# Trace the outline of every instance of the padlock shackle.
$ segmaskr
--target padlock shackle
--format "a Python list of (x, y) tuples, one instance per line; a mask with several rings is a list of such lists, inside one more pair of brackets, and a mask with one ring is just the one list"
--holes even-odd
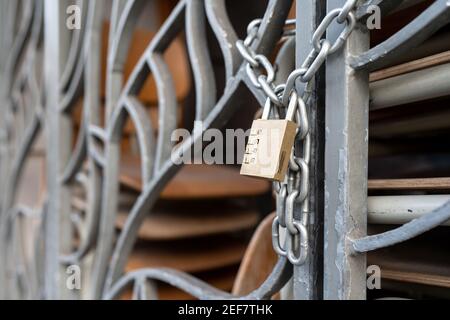
[(295, 117), (297, 110), (297, 108), (299, 101), (297, 94), (295, 91), (292, 91), (291, 95), (290, 96), (288, 107), (286, 114), (286, 120), (292, 121), (295, 122)]
[(264, 105), (263, 112), (261, 118), (263, 120), (268, 120), (270, 115), (271, 107), (271, 101), (268, 97)]
[[(290, 97), (288, 106), (285, 119), (290, 121), (295, 122), (295, 118), (298, 112), (298, 108), (297, 107), (301, 104), (305, 105), (304, 104), (303, 99), (299, 99), (297, 93), (293, 90), (290, 96)], [(267, 98), (264, 105), (263, 112), (261, 118), (263, 120), (268, 120), (270, 115), (272, 104), (271, 99)]]

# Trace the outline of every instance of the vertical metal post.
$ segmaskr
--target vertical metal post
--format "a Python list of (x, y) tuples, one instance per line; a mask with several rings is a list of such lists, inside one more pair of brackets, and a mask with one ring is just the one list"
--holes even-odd
[[(352, 255), (349, 244), (348, 239), (366, 235), (367, 204), (368, 118), (369, 96), (367, 71), (355, 71), (349, 66), (348, 61), (349, 56), (357, 54), (368, 48), (368, 32), (364, 25), (358, 24), (343, 48), (334, 54), (328, 57), (326, 68), (326, 111), (325, 180), (324, 253), (324, 299), (365, 299), (366, 293), (366, 260), (365, 255)], [(329, 29), (327, 37), (334, 42), (344, 26), (334, 23)], [(343, 5), (346, 0), (327, 0), (327, 12)]]
[(56, 0), (45, 0), (45, 22), (44, 26), (45, 48), (45, 91), (46, 97), (47, 179), (48, 202), (45, 223), (45, 299), (51, 299), (64, 298), (61, 288), (65, 287), (65, 282), (62, 277), (65, 273), (59, 262), (60, 252), (68, 252), (70, 245), (70, 221), (69, 217), (70, 203), (70, 196), (68, 187), (62, 185), (61, 178), (64, 167), (69, 158), (70, 148), (70, 134), (71, 130), (69, 117), (61, 112), (59, 103), (61, 98), (60, 79), (64, 61), (60, 46), (64, 45), (65, 27), (65, 10), (64, 1)]
[[(312, 150), (310, 164), (310, 216), (308, 229), (309, 231), (309, 241), (310, 253), (306, 262), (302, 265), (294, 268), (293, 287), (294, 299), (307, 300), (320, 299), (322, 296), (322, 277), (321, 277), (323, 265), (322, 261), (323, 211), (323, 142), (324, 138), (323, 131), (323, 109), (324, 105), (320, 94), (314, 94), (308, 104), (308, 113), (310, 126), (311, 146)], [(315, 0), (297, 1), (296, 12), (296, 66), (299, 67), (307, 57), (311, 50), (310, 41), (324, 10), (322, 1)], [(323, 72), (319, 72), (315, 78), (314, 91), (317, 93), (320, 88), (320, 84), (323, 79)], [(305, 89), (303, 83), (297, 83), (297, 92), (303, 92)], [(296, 208), (296, 214), (301, 215), (301, 209), (298, 205)]]
[[(8, 58), (9, 50), (8, 50), (10, 43), (8, 43), (8, 37), (12, 37), (12, 35), (7, 35), (8, 32), (12, 32), (12, 28), (8, 25), (14, 17), (7, 17), (9, 12), (11, 15), (10, 5), (7, 1), (3, 0), (0, 3), (0, 43), (3, 45), (0, 49), (0, 97), (1, 105), (3, 110), (0, 113), (0, 173), (2, 177), (6, 176), (5, 164), (4, 163), (6, 157), (7, 139), (5, 116), (4, 116), (7, 103), (7, 80), (6, 67)], [(3, 202), (4, 186), (0, 186), (0, 208), (3, 208)]]
[[(6, 170), (5, 162), (7, 155), (7, 137), (5, 116), (4, 116), (7, 103), (7, 97), (6, 80), (7, 82), (6, 66), (9, 50), (7, 49), (9, 44), (7, 41), (7, 32), (10, 31), (8, 24), (10, 17), (8, 18), (9, 8), (10, 4), (5, 0), (0, 0), (0, 42), (2, 46), (0, 49), (0, 101), (2, 109), (0, 113), (0, 176), (5, 177), (6, 175)], [(5, 262), (0, 265), (0, 299), (4, 299), (8, 296), (5, 289), (6, 283), (6, 271), (4, 266)], [(4, 238), (5, 227), (4, 224), (4, 212), (0, 209), (0, 236), (3, 241)], [(0, 245), (0, 256), (2, 259), (6, 259), (5, 247), (4, 240)], [(3, 196), (0, 196), (0, 208), (3, 207)], [(0, 194), (4, 195), (4, 187), (0, 185)]]
[[(85, 96), (84, 111), (89, 127), (92, 125), (100, 126), (100, 92), (101, 76), (100, 72), (101, 60), (101, 46), (102, 40), (101, 31), (103, 10), (99, 8), (105, 3), (95, 0), (94, 4), (89, 9), (94, 11), (93, 16), (92, 25), (90, 25), (89, 36), (87, 40), (88, 46), (88, 53), (86, 57), (86, 62), (84, 79), (85, 83)], [(93, 219), (98, 219), (99, 211), (98, 209), (100, 201), (98, 191), (101, 187), (101, 170), (92, 158), (88, 156), (87, 163), (88, 163), (89, 179), (87, 189), (86, 201), (89, 205), (86, 211), (86, 215), (93, 215)], [(93, 284), (92, 273), (92, 266), (95, 253), (93, 251), (82, 260), (82, 286), (81, 299), (85, 300), (89, 299)], [(95, 142), (94, 137), (88, 134), (88, 150)]]

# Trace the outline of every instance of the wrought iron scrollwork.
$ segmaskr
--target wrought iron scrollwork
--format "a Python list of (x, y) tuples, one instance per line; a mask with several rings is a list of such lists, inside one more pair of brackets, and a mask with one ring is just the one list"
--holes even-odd
[[(2, 284), (1, 297), (24, 299), (39, 296), (39, 287), (40, 283), (39, 256), (31, 245), (36, 243), (36, 248), (41, 244), (42, 234), (34, 228), (34, 232), (30, 237), (30, 224), (26, 229), (25, 221), (38, 221), (42, 219), (44, 214), (44, 200), (32, 207), (28, 204), (17, 204), (18, 187), (23, 174), (27, 159), (32, 151), (39, 133), (42, 129), (44, 120), (43, 109), (44, 98), (42, 94), (43, 79), (41, 72), (42, 61), (43, 5), (42, 1), (34, 1), (14, 2), (4, 1), (0, 4), (5, 15), (2, 31), (2, 46), (5, 46), (1, 56), (2, 73), (1, 83), (1, 96), (3, 107), (1, 119), (1, 153), (0, 158), (1, 174), (4, 181), (1, 187), (1, 211), (0, 224), (1, 248), (0, 252), (2, 261), (0, 276)], [(33, 252), (31, 260), (27, 253), (27, 249)]]
[[(390, 58), (397, 56), (417, 46), (427, 39), (443, 26), (447, 24), (450, 18), (450, 2), (441, 0), (434, 3), (412, 21), (388, 39), (364, 53), (353, 58), (351, 64), (356, 69), (366, 69), (373, 70), (388, 64)], [(399, 5), (401, 1), (396, 3), (393, 1), (389, 4), (390, 1), (367, 1), (366, 5), (360, 7), (361, 17), (364, 12), (364, 10), (372, 5), (372, 2), (376, 2), (380, 5), (390, 6), (394, 8)]]
[[(170, 161), (172, 149), (171, 134), (177, 127), (175, 87), (163, 54), (179, 34), (184, 34), (195, 87), (195, 120), (204, 121), (202, 130), (194, 130), (192, 139), (177, 147), (180, 155), (199, 139), (207, 128), (220, 126), (237, 110), (239, 95), (246, 90), (254, 90), (249, 83), (235, 44), (238, 37), (227, 15), (225, 1), (181, 0), (154, 37), (124, 84), (124, 66), (132, 35), (141, 12), (148, 1), (138, 0), (129, 1), (115, 0), (112, 4), (107, 59), (106, 90), (106, 105), (103, 116), (100, 104), (100, 62), (102, 17), (106, 14), (101, 1), (73, 1), (81, 10), (83, 19), (80, 30), (62, 30), (55, 62), (62, 61), (56, 92), (58, 107), (54, 119), (47, 118), (46, 102), (53, 93), (44, 87), (43, 51), (45, 38), (44, 1), (1, 2), (14, 21), (6, 21), (5, 26), (18, 29), (2, 33), (2, 45), (12, 33), (11, 43), (2, 83), (2, 99), (8, 102), (2, 117), (2, 172), (9, 172), (2, 203), (2, 234), (3, 240), (1, 254), (5, 258), (13, 255), (17, 257), (2, 272), (2, 283), (9, 283), (3, 293), (5, 297), (30, 298), (48, 298), (72, 295), (56, 288), (52, 273), (61, 267), (73, 264), (82, 265), (86, 278), (80, 298), (115, 298), (128, 283), (135, 282), (135, 297), (141, 299), (155, 296), (151, 289), (152, 279), (167, 282), (200, 298), (234, 298), (229, 294), (215, 289), (199, 280), (178, 271), (162, 269), (145, 269), (123, 275), (124, 266), (133, 247), (140, 224), (153, 205), (162, 189), (180, 168)], [(55, 179), (56, 188), (64, 191), (58, 195), (60, 201), (72, 201), (74, 195), (85, 197), (86, 206), (84, 213), (64, 202), (59, 221), (66, 224), (67, 234), (56, 234), (48, 229), (48, 212), (54, 212), (55, 200), (49, 194), (39, 210), (18, 206), (14, 202), (18, 179), (35, 139), (43, 128), (49, 134), (61, 134), (56, 150), (64, 154), (54, 157), (52, 163), (62, 168)], [(114, 223), (117, 211), (120, 146), (124, 125), (127, 118), (134, 123), (140, 153), (143, 188), (116, 242), (114, 240)], [(270, 0), (255, 45), (261, 53), (270, 53), (278, 43), (292, 0)], [(225, 68), (226, 86), (223, 94), (218, 100), (215, 79), (206, 38), (207, 24), (211, 28), (220, 46)], [(248, 297), (268, 298), (282, 287), (291, 276), (292, 266), (282, 257), (268, 280)], [(17, 227), (23, 219), (37, 219), (37, 231), (32, 263), (25, 265), (25, 257), (17, 253), (15, 240), (22, 240), (23, 232), (16, 232)], [(158, 97), (158, 128), (153, 128), (152, 123), (137, 96), (145, 81), (150, 75), (155, 79)], [(81, 105), (82, 110), (78, 133), (74, 147), (70, 148), (74, 123), (72, 113)], [(47, 121), (57, 121), (64, 132), (52, 132), (55, 123)], [(59, 7), (58, 18), (61, 23), (65, 8)], [(253, 91), (258, 101), (264, 100), (260, 92)], [(21, 95), (31, 95), (24, 106)], [(49, 269), (56, 253), (57, 265)], [(23, 287), (23, 283), (33, 284), (33, 290)], [(14, 127), (14, 121), (28, 120)], [(76, 236), (78, 240), (76, 248), (71, 247)], [(53, 241), (61, 245), (54, 247), (48, 244)], [(48, 256), (48, 249), (59, 251)], [(21, 279), (25, 277), (33, 277), (32, 281)]]
[[(153, 38), (125, 82), (125, 64), (133, 33), (148, 0), (113, 0), (110, 13), (105, 11), (104, 0), (79, 0), (67, 1), (81, 8), (82, 21), (80, 30), (69, 30), (61, 26), (66, 7), (49, 10), (58, 0), (0, 0), (1, 45), (0, 56), (0, 97), (2, 104), (0, 115), (0, 259), (6, 263), (0, 263), (0, 297), (25, 299), (48, 298), (87, 298), (116, 299), (128, 286), (133, 286), (133, 298), (138, 299), (156, 299), (155, 281), (163, 282), (180, 289), (199, 299), (269, 299), (285, 285), (293, 275), (293, 267), (286, 257), (281, 256), (270, 275), (258, 289), (243, 297), (235, 296), (217, 289), (191, 275), (172, 269), (141, 269), (126, 273), (124, 269), (137, 238), (137, 233), (146, 215), (150, 214), (162, 190), (181, 168), (171, 160), (175, 149), (175, 157), (179, 158), (201, 139), (205, 129), (222, 127), (242, 105), (241, 97), (250, 91), (262, 107), (267, 97), (258, 87), (239, 51), (238, 37), (228, 14), (225, 0), (180, 0)], [(299, 75), (307, 82), (325, 61), (328, 53), (340, 50), (349, 35), (345, 29), (337, 43), (321, 38), (333, 19), (344, 22), (345, 8), (332, 12), (311, 44), (298, 44), (293, 37), (282, 44), (275, 61), (276, 71), (270, 84), (277, 85), (287, 82), (288, 92), (281, 100), (287, 101)], [(450, 20), (450, 5), (448, 1), (438, 0), (402, 29), (382, 43), (358, 55), (345, 57), (355, 72), (377, 68), (387, 63), (391, 57), (420, 43)], [(195, 101), (195, 121), (203, 121), (202, 129), (194, 128), (191, 138), (174, 147), (170, 134), (178, 127), (176, 91), (172, 73), (163, 55), (180, 35), (184, 39), (193, 82)], [(131, 121), (135, 129), (141, 169), (142, 188), (117, 238), (115, 234), (115, 223), (118, 210), (121, 143), (127, 121)], [(449, 204), (445, 205), (430, 214), (384, 234), (350, 240), (351, 254), (357, 255), (409, 239), (438, 225), (449, 218)], [(264, 14), (249, 46), (261, 56), (271, 56), (284, 34), (284, 28), (293, 0), (269, 0)], [(45, 186), (30, 186), (43, 195), (34, 207), (21, 203), (17, 199), (19, 182), (40, 136), (44, 134), (47, 142), (43, 147), (46, 154), (47, 181)], [(295, 45), (310, 45), (318, 52), (324, 51), (308, 75), (304, 70), (288, 79), (295, 66)], [(157, 88), (158, 128), (154, 125), (138, 96), (149, 76), (153, 78)], [(62, 289), (60, 276), (65, 267), (72, 264), (81, 265), (84, 274), (82, 292), (75, 294)], [(223, 57), (225, 88), (219, 97), (207, 33), (211, 29)], [(365, 8), (375, 4), (389, 12), (404, 1), (367, 0), (348, 2), (357, 5), (348, 22), (349, 30), (366, 16)], [(104, 109), (101, 100), (101, 55), (103, 18), (110, 15), (107, 54)], [(73, 204), (74, 196), (84, 198), (85, 207), (82, 211)], [(78, 108), (82, 111), (79, 123), (75, 123), (73, 114)], [(55, 74), (51, 73), (51, 62), (57, 65)], [(79, 126), (77, 137), (73, 137), (75, 124)], [(316, 56), (310, 56), (309, 63), (315, 62)], [(273, 103), (280, 102), (274, 92)]]
[[(174, 97), (174, 85), (163, 55), (175, 37), (184, 32), (195, 85), (196, 100), (195, 119), (204, 121), (204, 129), (218, 126), (229, 118), (236, 109), (235, 101), (245, 88), (247, 78), (235, 45), (237, 37), (226, 12), (225, 1), (180, 1), (149, 45), (125, 84), (123, 75), (125, 59), (136, 22), (146, 2), (141, 0), (130, 1), (116, 0), (112, 5), (106, 85), (105, 127), (101, 126), (100, 91), (100, 46), (103, 9), (101, 1), (74, 1), (84, 17), (81, 30), (61, 30), (69, 41), (65, 43), (57, 42), (64, 66), (59, 75), (57, 118), (70, 123), (70, 115), (83, 96), (81, 122), (74, 148), (62, 159), (57, 159), (63, 168), (57, 188), (67, 188), (70, 202), (75, 194), (85, 197), (87, 208), (83, 214), (73, 208), (68, 212), (61, 212), (70, 222), (70, 234), (49, 236), (50, 230), (46, 230), (47, 208), (44, 202), (38, 210), (15, 205), (14, 201), (19, 177), (38, 132), (44, 128), (51, 131), (54, 127), (47, 126), (43, 82), (44, 1), (2, 1), (2, 12), (7, 13), (1, 45), (11, 43), (11, 50), (2, 50), (2, 99), (7, 102), (2, 117), (2, 173), (8, 172), (8, 183), (3, 185), (2, 212), (2, 256), (9, 261), (2, 266), (2, 283), (8, 284), (3, 293), (4, 297), (31, 298), (49, 298), (54, 291), (44, 283), (52, 270), (43, 270), (53, 261), (46, 256), (44, 264), (41, 259), (51, 247), (43, 245), (52, 241), (66, 243), (65, 249), (57, 253), (59, 265), (80, 264), (94, 271), (82, 296), (94, 298), (115, 298), (123, 285), (136, 280), (136, 297), (146, 298), (147, 286), (142, 283), (153, 279), (159, 279), (185, 290), (200, 298), (232, 297), (178, 271), (160, 270), (144, 270), (122, 276), (124, 265), (135, 241), (137, 231), (145, 214), (149, 211), (164, 186), (180, 169), (169, 160), (173, 145), (170, 140), (170, 134), (177, 126), (176, 112), (177, 102)], [(113, 237), (115, 216), (117, 211), (119, 145), (125, 120), (129, 117), (135, 125), (141, 158), (143, 188), (115, 245)], [(270, 0), (258, 40), (255, 44), (264, 52), (272, 51), (280, 36), (292, 0)], [(226, 86), (223, 96), (216, 102), (216, 87), (206, 39), (206, 24), (210, 25), (220, 45), (225, 65)], [(148, 116), (136, 96), (145, 78), (152, 74), (157, 86), (159, 109), (159, 127), (156, 135)], [(38, 219), (36, 247), (30, 265), (24, 265), (26, 258), (17, 251), (15, 240), (22, 238), (16, 227), (22, 219)], [(289, 279), (292, 269), (285, 259), (280, 259), (272, 275), (261, 288), (249, 297), (265, 298), (276, 292)], [(202, 131), (195, 131), (193, 138), (179, 147), (180, 153), (201, 137)], [(78, 247), (71, 250), (75, 232), (79, 235)], [(60, 140), (70, 143), (70, 131)], [(93, 253), (93, 265), (84, 260)], [(36, 279), (22, 280), (24, 274), (31, 275)], [(34, 272), (20, 272), (32, 267)], [(34, 288), (22, 287), (25, 282)], [(258, 101), (263, 97), (256, 91)], [(52, 203), (51, 197), (46, 200)]]
[[(149, 280), (158, 280), (167, 282), (200, 298), (224, 298), (230, 296), (179, 272), (153, 269), (137, 271), (121, 278), (125, 264), (134, 244), (140, 224), (153, 205), (165, 184), (172, 178), (179, 168), (170, 159), (171, 148), (170, 134), (176, 127), (176, 102), (173, 95), (174, 89), (168, 69), (163, 60), (162, 55), (174, 38), (184, 29), (194, 79), (196, 96), (195, 119), (203, 122), (203, 130), (213, 127), (229, 118), (236, 107), (233, 101), (244, 88), (242, 82), (246, 77), (238, 66), (239, 57), (235, 47), (236, 36), (224, 11), (224, 1), (180, 1), (167, 20), (151, 42), (123, 89), (117, 84), (113, 91), (120, 90), (121, 94), (115, 98), (109, 97), (108, 105), (111, 109), (105, 133), (105, 178), (100, 230), (93, 271), (95, 284), (93, 297), (115, 298), (128, 282), (135, 281), (137, 286), (141, 288), (143, 282)], [(141, 152), (142, 177), (144, 182), (143, 191), (134, 205), (114, 248), (113, 241), (114, 220), (117, 210), (118, 188), (118, 163), (120, 155), (118, 148), (123, 122), (128, 114), (135, 124)], [(292, 1), (270, 1), (263, 22), (265, 33), (261, 33), (259, 44), (269, 51), (275, 46)], [(227, 85), (221, 98), (216, 102), (216, 89), (205, 36), (205, 23), (211, 24), (221, 47), (225, 62)], [(159, 126), (156, 138), (151, 135), (151, 124), (144, 119), (142, 108), (135, 96), (150, 73), (154, 76), (158, 91), (159, 103)], [(281, 259), (273, 275), (262, 289), (254, 293), (254, 297), (266, 297), (279, 289), (287, 281), (290, 268), (285, 260)], [(120, 39), (125, 31), (131, 32), (132, 27), (124, 22), (131, 20), (130, 13), (139, 12), (138, 8), (142, 3), (138, 1), (130, 1), (126, 5), (121, 16), (115, 19), (124, 23), (118, 25), (112, 38), (112, 43), (122, 44)], [(194, 130), (192, 139), (178, 146), (179, 156), (201, 137), (203, 132)], [(120, 70), (120, 62), (115, 61), (119, 51), (126, 50), (119, 45), (110, 53), (109, 63)]]

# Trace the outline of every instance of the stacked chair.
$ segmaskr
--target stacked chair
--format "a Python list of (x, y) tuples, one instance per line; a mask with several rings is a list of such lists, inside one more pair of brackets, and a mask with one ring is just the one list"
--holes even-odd
[[(391, 229), (430, 211), (450, 199), (450, 147), (450, 24), (439, 30), (429, 39), (415, 49), (398, 57), (394, 62), (370, 74), (370, 87), (371, 93), (369, 135), (369, 206), (368, 211), (369, 233), (377, 233)], [(369, 296), (378, 297), (387, 293), (396, 296), (412, 298), (449, 298), (450, 278), (449, 240), (450, 235), (448, 227), (444, 225), (404, 243), (376, 251), (368, 255), (368, 264), (380, 265), (382, 278), (382, 290), (368, 290)], [(371, 31), (371, 46), (384, 40), (417, 16), (435, 1), (421, 1), (413, 6), (408, 6), (389, 15), (381, 21), (381, 29)]]
[[(239, 167), (228, 165), (204, 165), (193, 164), (184, 166), (163, 191), (151, 215), (146, 218), (138, 233), (138, 241), (134, 248), (125, 270), (127, 272), (145, 267), (150, 268), (167, 267), (190, 273), (220, 289), (231, 292), (241, 262), (252, 234), (258, 224), (269, 211), (272, 206), (270, 185), (268, 181), (253, 179), (239, 175)], [(130, 120), (125, 126), (125, 133), (122, 145), (122, 155), (120, 167), (120, 187), (119, 212), (116, 223), (117, 231), (122, 229), (131, 208), (142, 190), (140, 158), (136, 144), (136, 132)], [(178, 117), (182, 126), (182, 102), (186, 97), (190, 83), (190, 79), (186, 56), (179, 42), (175, 42), (167, 54), (168, 65), (173, 71), (177, 97), (180, 102)], [(139, 29), (134, 32), (126, 64), (125, 76), (128, 76), (154, 33), (144, 29)], [(157, 96), (155, 84), (149, 78), (139, 98), (145, 104), (154, 128), (158, 130), (157, 111)], [(264, 270), (259, 270), (255, 275), (253, 267), (247, 274), (251, 273), (251, 279), (247, 280), (248, 276), (241, 276), (241, 280), (236, 284), (235, 292), (248, 292), (255, 288), (266, 274)], [(162, 299), (190, 299), (189, 295), (167, 285), (162, 284), (158, 285), (158, 297)], [(72, 200), (73, 209), (83, 213), (86, 209), (86, 195), (81, 191)], [(106, 55), (109, 24), (105, 22), (103, 28), (103, 47), (102, 63), (103, 74), (106, 67)], [(132, 294), (131, 290), (122, 295), (124, 299), (130, 299)], [(263, 251), (273, 256), (270, 246)], [(81, 113), (75, 110), (74, 115), (78, 119)], [(268, 264), (268, 273), (272, 264)], [(101, 89), (104, 97), (105, 88)], [(80, 121), (76, 122), (79, 130)], [(82, 98), (78, 103), (82, 106)], [(250, 284), (252, 280), (257, 282)]]

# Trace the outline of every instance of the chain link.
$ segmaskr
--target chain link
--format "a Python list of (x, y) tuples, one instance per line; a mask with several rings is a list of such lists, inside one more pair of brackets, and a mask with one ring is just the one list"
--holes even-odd
[[(279, 255), (287, 257), (293, 265), (302, 265), (308, 257), (309, 245), (308, 237), (310, 177), (309, 166), (311, 154), (311, 141), (309, 131), (309, 122), (306, 106), (312, 91), (312, 80), (329, 55), (338, 51), (345, 43), (356, 25), (356, 19), (353, 11), (356, 5), (357, 0), (347, 0), (343, 7), (332, 10), (325, 16), (313, 34), (311, 41), (312, 49), (300, 67), (290, 74), (285, 84), (274, 86), (275, 69), (268, 59), (264, 56), (255, 52), (252, 45), (258, 36), (261, 19), (254, 20), (247, 26), (247, 36), (243, 41), (238, 39), (236, 46), (241, 55), (246, 62), (246, 72), (252, 84), (257, 88), (262, 90), (267, 97), (266, 104), (284, 108), (292, 103), (296, 104), (293, 118), (298, 125), (296, 143), (301, 142), (301, 155), (295, 155), (295, 146), (291, 153), (288, 172), (283, 182), (274, 182), (273, 187), (276, 198), (276, 204), (277, 214), (272, 225), (272, 241), (275, 252)], [(334, 21), (345, 26), (336, 40), (332, 43), (323, 37), (327, 30)], [(295, 35), (295, 29), (286, 28), (295, 25), (295, 19), (286, 21), (283, 33), (283, 38)], [(306, 85), (302, 96), (298, 95), (295, 88), (297, 79)], [(300, 205), (301, 211), (300, 217), (295, 217), (294, 210), (295, 205)], [(281, 239), (280, 228), (285, 230), (284, 245), (280, 243)], [(279, 117), (279, 112), (273, 112), (274, 117)], [(268, 113), (272, 114), (269, 106)]]
[[(275, 69), (268, 59), (264, 55), (256, 54), (252, 47), (253, 42), (257, 37), (258, 31), (262, 20), (259, 19), (251, 21), (247, 28), (247, 36), (243, 41), (239, 39), (236, 43), (236, 46), (242, 57), (247, 61), (246, 70), (248, 77), (254, 86), (259, 89), (262, 89), (267, 96), (271, 101), (273, 103), (278, 106), (283, 106), (276, 92), (274, 83), (275, 77)], [(283, 33), (283, 37), (288, 37), (295, 34), (295, 29), (290, 29), (286, 28)], [(287, 27), (295, 25), (295, 19), (286, 20), (285, 26)]]

